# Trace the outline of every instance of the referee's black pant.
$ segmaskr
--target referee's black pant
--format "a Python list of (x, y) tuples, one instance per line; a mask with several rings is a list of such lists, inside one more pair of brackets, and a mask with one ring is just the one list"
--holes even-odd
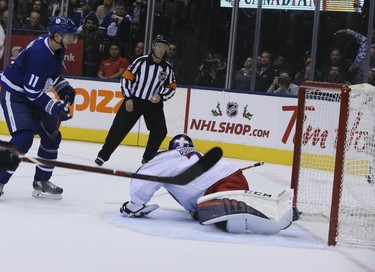
[(167, 134), (167, 130), (165, 117), (163, 109), (163, 102), (161, 101), (155, 104), (149, 101), (136, 98), (133, 98), (133, 111), (131, 112), (126, 111), (125, 100), (122, 103), (115, 117), (107, 136), (104, 144), (97, 156), (101, 158), (105, 161), (107, 161), (115, 150), (137, 122), (142, 115), (143, 115), (147, 129), (150, 131), (148, 141), (142, 158), (147, 161), (157, 152), (162, 142), (165, 138)]

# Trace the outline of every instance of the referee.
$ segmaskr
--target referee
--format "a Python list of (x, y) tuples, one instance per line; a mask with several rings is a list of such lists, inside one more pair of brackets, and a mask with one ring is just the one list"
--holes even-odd
[(175, 95), (176, 85), (175, 76), (170, 64), (164, 60), (164, 55), (168, 49), (169, 44), (167, 38), (162, 35), (157, 35), (152, 44), (152, 50), (151, 54), (139, 57), (129, 66), (122, 76), (121, 81), (121, 88), (124, 98), (125, 98), (115, 117), (107, 136), (104, 144), (95, 161), (100, 166), (109, 159), (112, 154), (139, 119), (143, 115), (148, 130), (150, 131), (148, 141), (143, 156), (142, 163), (146, 163), (154, 153), (156, 153), (167, 134), (167, 130), (163, 107), (163, 101), (167, 101)]

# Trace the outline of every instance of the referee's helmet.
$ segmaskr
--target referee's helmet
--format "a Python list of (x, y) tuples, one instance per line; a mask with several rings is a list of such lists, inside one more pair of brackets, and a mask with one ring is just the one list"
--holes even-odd
[(185, 147), (195, 147), (191, 138), (185, 134), (179, 134), (175, 136), (174, 136), (170, 142), (169, 143), (169, 150)]
[(153, 44), (159, 43), (163, 43), (164, 44), (169, 45), (169, 41), (167, 37), (163, 35), (157, 35), (153, 41)]

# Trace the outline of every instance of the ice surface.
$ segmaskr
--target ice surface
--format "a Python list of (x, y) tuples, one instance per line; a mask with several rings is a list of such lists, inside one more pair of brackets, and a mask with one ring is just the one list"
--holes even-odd
[[(129, 199), (128, 189), (129, 179), (120, 177), (56, 168), (52, 182), (64, 188), (63, 200), (54, 200), (36, 199), (31, 196), (34, 165), (22, 163), (10, 182), (4, 188), (5, 193), (0, 199), (0, 270), (4, 272), (33, 271), (95, 272), (104, 271), (138, 271), (188, 272), (197, 271), (302, 271), (306, 272), (327, 271), (375, 271), (375, 250), (344, 246), (328, 247), (325, 241), (328, 233), (327, 224), (323, 222), (317, 223), (300, 220), (287, 229), (276, 235), (270, 236), (247, 234), (236, 235), (223, 232), (213, 226), (203, 226), (191, 220), (189, 215), (163, 190), (156, 193), (152, 201), (161, 207), (146, 218), (130, 219), (119, 216), (119, 209), (122, 203)], [(263, 166), (245, 171), (252, 190), (275, 192), (289, 186), (291, 167), (267, 164)], [(83, 164), (92, 165), (101, 145), (92, 143), (63, 141), (60, 148), (59, 160)], [(134, 171), (140, 166), (143, 148), (120, 146), (103, 167)], [(244, 167), (254, 163), (248, 161), (228, 159), (240, 167)], [(37, 138), (27, 156), (35, 156), (39, 140)], [(6, 135), (0, 138), (7, 140)]]

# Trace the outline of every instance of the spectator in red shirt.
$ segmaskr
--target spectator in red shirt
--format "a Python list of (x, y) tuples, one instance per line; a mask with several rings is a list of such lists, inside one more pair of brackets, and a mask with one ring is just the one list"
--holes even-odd
[(98, 72), (98, 77), (104, 79), (119, 79), (125, 71), (129, 65), (128, 59), (121, 57), (120, 52), (120, 45), (115, 43), (110, 45), (109, 50), (109, 58), (102, 61), (101, 61)]

